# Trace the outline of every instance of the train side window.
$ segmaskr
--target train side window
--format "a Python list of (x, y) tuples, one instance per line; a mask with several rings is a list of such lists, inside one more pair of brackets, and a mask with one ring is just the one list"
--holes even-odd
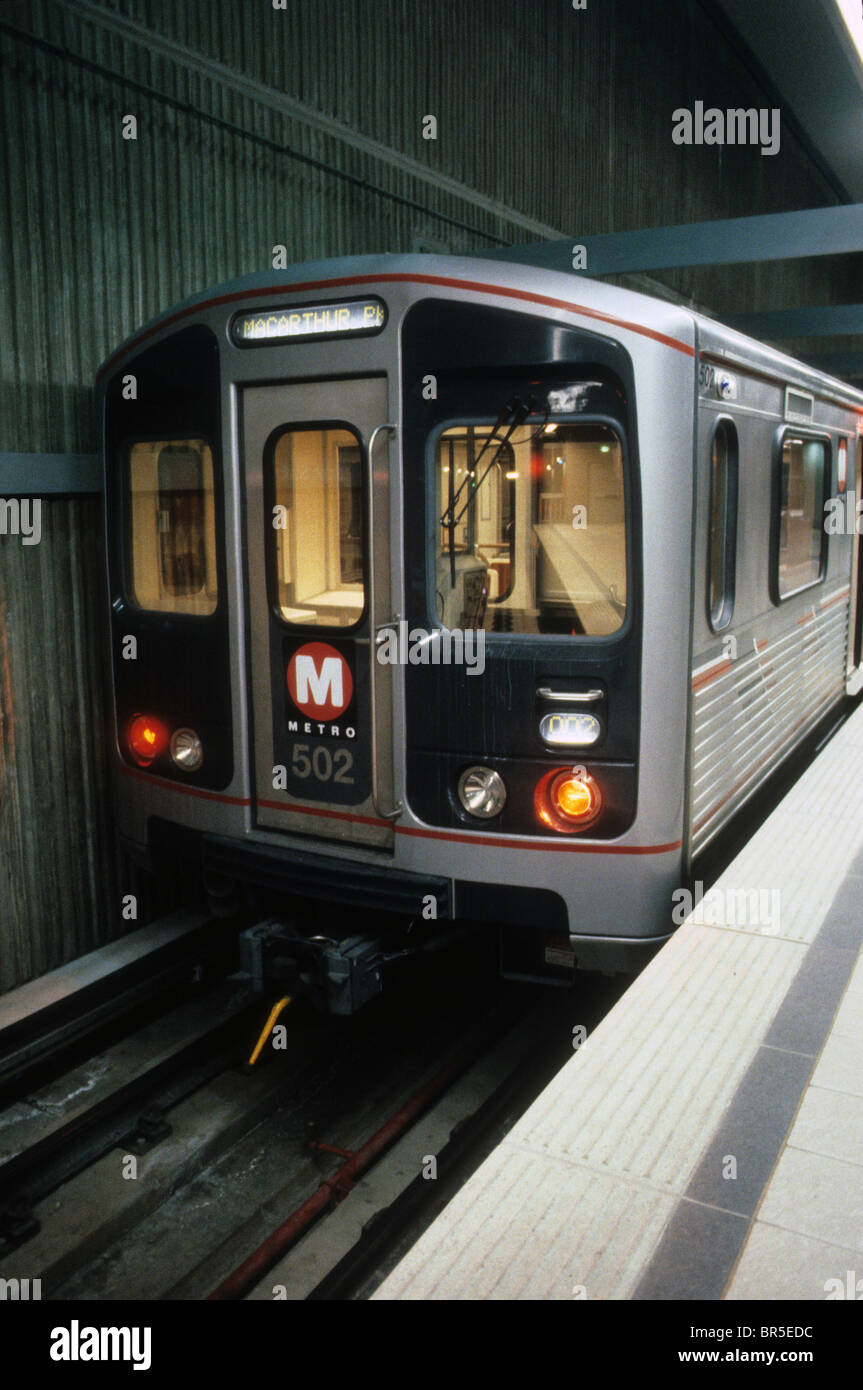
[(819, 439), (803, 438), (789, 432), (782, 440), (780, 465), (777, 563), (777, 592), (780, 600), (816, 583), (823, 577), (826, 548), (826, 535), (823, 525), (824, 502), (827, 494), (829, 457), (827, 441)]
[(356, 434), (344, 427), (313, 425), (284, 429), (271, 451), (269, 485), (272, 500), (275, 544), (271, 556), (272, 593), (283, 622), (304, 627), (351, 628), (360, 623), (365, 607), (365, 558), (362, 449)]
[(710, 522), (708, 571), (709, 575), (709, 617), (712, 630), (718, 632), (728, 627), (733, 614), (735, 594), (738, 475), (738, 435), (732, 420), (720, 419), (715, 426), (712, 445)]
[(215, 612), (218, 600), (214, 477), (211, 447), (202, 439), (138, 441), (130, 446), (127, 460), (129, 500), (127, 515), (128, 586), (133, 603), (141, 609), (202, 617)]

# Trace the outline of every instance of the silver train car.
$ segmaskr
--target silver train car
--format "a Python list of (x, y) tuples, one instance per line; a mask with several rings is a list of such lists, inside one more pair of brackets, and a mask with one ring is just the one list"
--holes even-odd
[(854, 499), (860, 496), (863, 394), (684, 308), (583, 278), (477, 259), (413, 256), (337, 260), (249, 276), (185, 301), (139, 331), (100, 369), (115, 712), (116, 819), (128, 850), (151, 865), (175, 855), (201, 870), (213, 901), (246, 899), (261, 919), (255, 961), (294, 956), (339, 1012), (356, 1007), (380, 988), (381, 961), (453, 937), (460, 921), (497, 927), (504, 972), (525, 977), (637, 968), (672, 929), (671, 900), (697, 855), (842, 696), (860, 688), (863, 610)]

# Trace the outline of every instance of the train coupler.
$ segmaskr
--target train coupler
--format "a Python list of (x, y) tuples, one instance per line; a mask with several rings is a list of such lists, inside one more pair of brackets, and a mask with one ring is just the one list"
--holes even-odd
[(378, 940), (357, 936), (334, 939), (303, 934), (296, 922), (271, 917), (240, 934), (241, 969), (249, 976), (254, 991), (264, 993), (273, 990), (306, 995), (322, 1011), (337, 1015), (351, 1015), (382, 992), (384, 951)]

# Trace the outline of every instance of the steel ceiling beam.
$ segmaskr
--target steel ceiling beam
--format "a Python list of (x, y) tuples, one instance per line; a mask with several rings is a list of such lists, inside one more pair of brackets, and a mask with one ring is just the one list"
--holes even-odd
[(84, 454), (0, 453), (0, 497), (87, 494), (101, 493), (103, 486), (101, 462), (97, 455)]
[[(482, 251), (480, 255), (592, 276), (643, 272), (706, 265), (727, 265), (863, 252), (863, 203), (603, 234)], [(573, 267), (573, 247), (580, 245), (586, 247), (586, 265), (578, 270)]]
[(726, 321), (732, 326), (754, 337), (772, 339), (783, 339), (863, 334), (863, 304), (841, 304), (832, 306), (792, 308), (741, 315), (726, 316)]

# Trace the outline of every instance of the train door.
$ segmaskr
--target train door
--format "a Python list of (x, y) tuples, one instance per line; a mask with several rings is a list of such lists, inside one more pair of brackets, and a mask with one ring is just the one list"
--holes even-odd
[(385, 849), (393, 842), (392, 694), (387, 667), (373, 661), (375, 629), (390, 618), (389, 482), (386, 378), (373, 378), (246, 387), (242, 393), (242, 434), (245, 485), (251, 706), (255, 818), (260, 826)]

